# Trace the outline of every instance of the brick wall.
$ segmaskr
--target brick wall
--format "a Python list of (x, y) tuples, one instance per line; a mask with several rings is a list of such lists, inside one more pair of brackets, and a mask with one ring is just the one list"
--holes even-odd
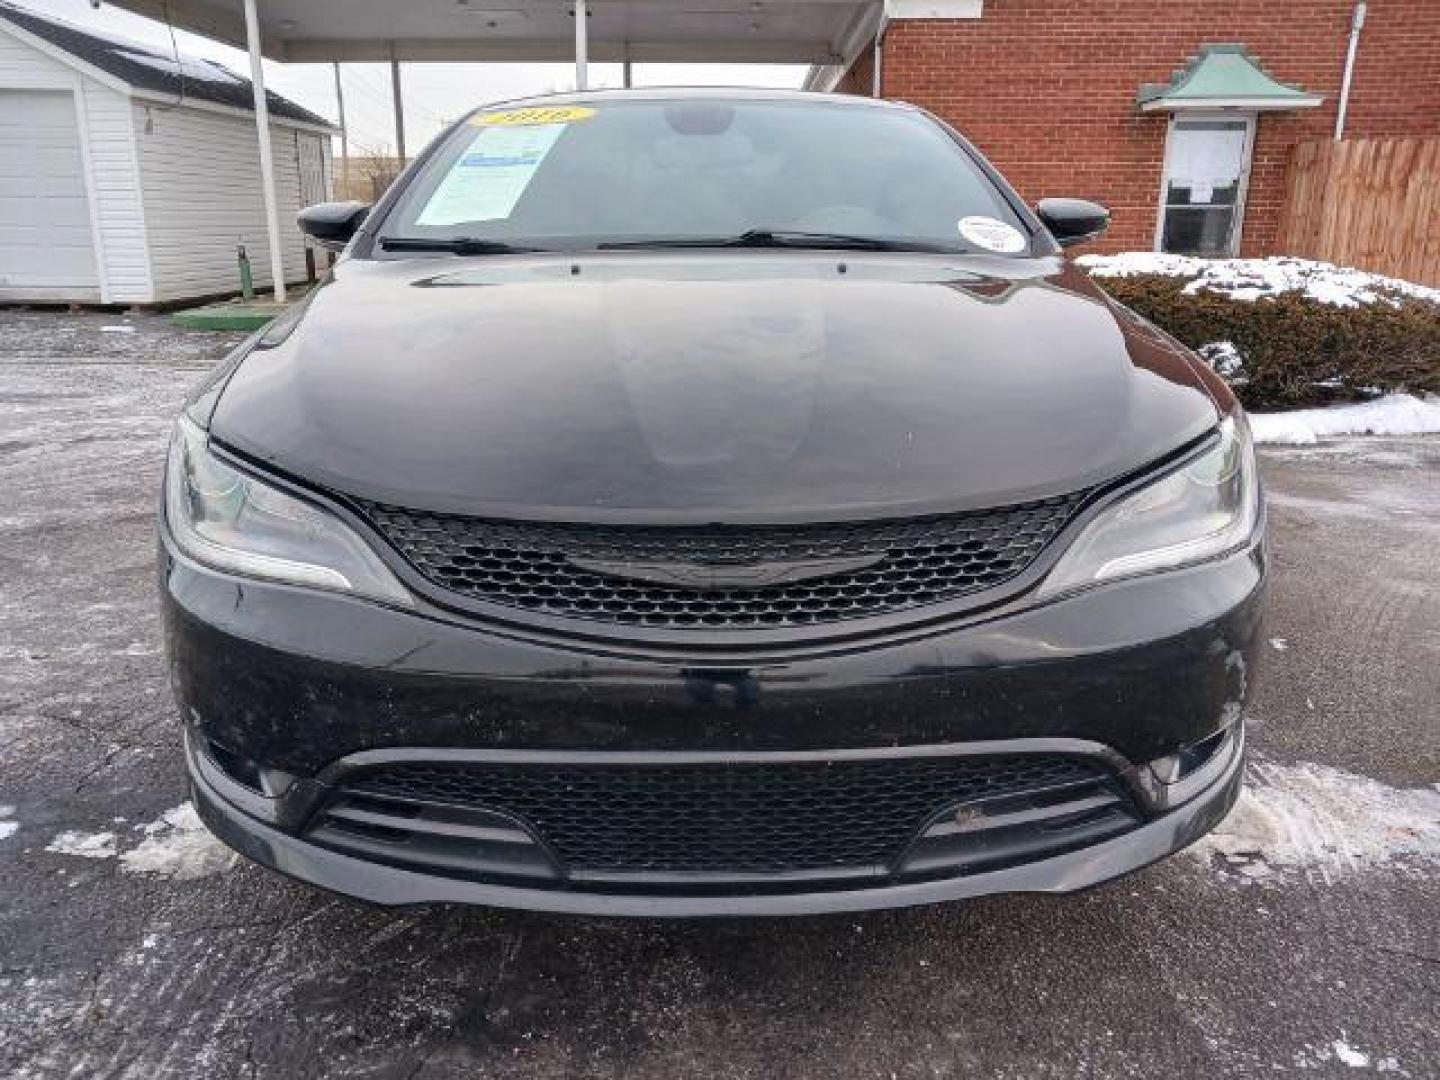
[[(1259, 116), (1243, 235), (1244, 254), (1267, 254), (1274, 248), (1290, 148), (1297, 139), (1329, 136), (1333, 128), (1353, 3), (1347, 0), (986, 0), (981, 19), (892, 22), (884, 42), (883, 96), (913, 102), (950, 121), (982, 149), (1029, 201), (1060, 194), (1095, 198), (1113, 209), (1112, 230), (1094, 250), (1149, 249), (1153, 244), (1166, 125), (1164, 114), (1140, 114), (1133, 104), (1139, 83), (1163, 81), (1205, 42), (1243, 42), (1275, 78), (1325, 96), (1321, 107)], [(1440, 0), (1371, 0), (1352, 87), (1347, 136), (1440, 135)], [(871, 87), (870, 54), (866, 49), (837, 89), (868, 94)]]
[(870, 45), (865, 48), (846, 72), (834, 89), (838, 92), (870, 96), (874, 90), (873, 71), (873, 62), (874, 52), (872, 40)]

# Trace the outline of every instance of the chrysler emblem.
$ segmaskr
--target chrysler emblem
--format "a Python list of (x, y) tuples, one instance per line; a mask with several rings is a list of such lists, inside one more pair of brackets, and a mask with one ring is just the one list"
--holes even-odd
[(865, 555), (801, 561), (780, 561), (757, 563), (720, 563), (568, 559), (572, 566), (588, 572), (699, 591), (745, 590), (763, 588), (821, 578), (862, 570), (883, 560), (884, 552)]

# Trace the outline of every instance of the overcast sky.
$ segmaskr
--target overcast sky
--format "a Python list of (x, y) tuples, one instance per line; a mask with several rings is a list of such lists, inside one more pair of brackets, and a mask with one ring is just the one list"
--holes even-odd
[[(414, 154), (447, 122), (477, 104), (530, 94), (573, 89), (574, 65), (526, 63), (506, 64), (413, 63), (402, 65), (407, 152)], [(342, 77), (352, 153), (391, 149), (395, 143), (388, 64), (344, 64)], [(635, 86), (695, 84), (748, 85), (799, 87), (807, 69), (802, 66), (760, 65), (635, 64), (632, 78)], [(163, 24), (105, 4), (97, 12), (88, 0), (11, 0), (23, 6), (111, 36), (124, 36), (168, 54), (172, 48), (170, 30)], [(272, 90), (333, 121), (338, 119), (332, 67), (327, 64), (278, 64), (266, 60), (266, 80)], [(183, 31), (174, 32), (180, 53), (217, 61), (248, 77), (248, 56), (241, 51)], [(591, 64), (589, 81), (592, 87), (620, 85), (620, 65)]]

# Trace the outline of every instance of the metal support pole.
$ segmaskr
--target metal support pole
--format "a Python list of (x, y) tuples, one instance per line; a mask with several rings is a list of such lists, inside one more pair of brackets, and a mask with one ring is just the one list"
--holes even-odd
[(888, 27), (889, 19), (887, 11), (882, 7), (880, 18), (875, 34), (872, 57), (872, 79), (871, 96), (875, 98), (883, 98), (884, 39)]
[(401, 79), (400, 65), (398, 60), (393, 58), (393, 47), (392, 49), (391, 74), (397, 156), (399, 164), (402, 170), (406, 163), (406, 156)]
[(632, 63), (628, 58), (623, 61), (622, 76), (623, 74), (623, 89), (631, 89), (633, 84), (632, 77)]
[(587, 90), (588, 44), (587, 7), (586, 0), (575, 0), (574, 12), (575, 24), (575, 43), (576, 87), (577, 91)]
[(348, 145), (348, 135), (342, 85), (340, 64), (337, 60), (333, 65), (339, 122), (341, 147), (341, 175), (344, 179), (345, 194), (348, 194), (350, 179)]
[(265, 211), (274, 297), (277, 302), (284, 302), (286, 298), (284, 265), (281, 245), (267, 99), (263, 71), (259, 25), (255, 0), (244, 0), (246, 32), (251, 72), (254, 111), (258, 137), (263, 201)]

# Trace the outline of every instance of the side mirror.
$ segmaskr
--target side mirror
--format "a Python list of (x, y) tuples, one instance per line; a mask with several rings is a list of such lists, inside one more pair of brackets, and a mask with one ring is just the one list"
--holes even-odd
[(1100, 204), (1086, 200), (1070, 198), (1047, 198), (1040, 201), (1036, 207), (1037, 216), (1063, 248), (1095, 239), (1109, 227), (1110, 212)]
[(370, 205), (352, 201), (322, 203), (307, 207), (300, 212), (297, 219), (300, 230), (329, 250), (341, 250), (352, 238), (369, 213)]

